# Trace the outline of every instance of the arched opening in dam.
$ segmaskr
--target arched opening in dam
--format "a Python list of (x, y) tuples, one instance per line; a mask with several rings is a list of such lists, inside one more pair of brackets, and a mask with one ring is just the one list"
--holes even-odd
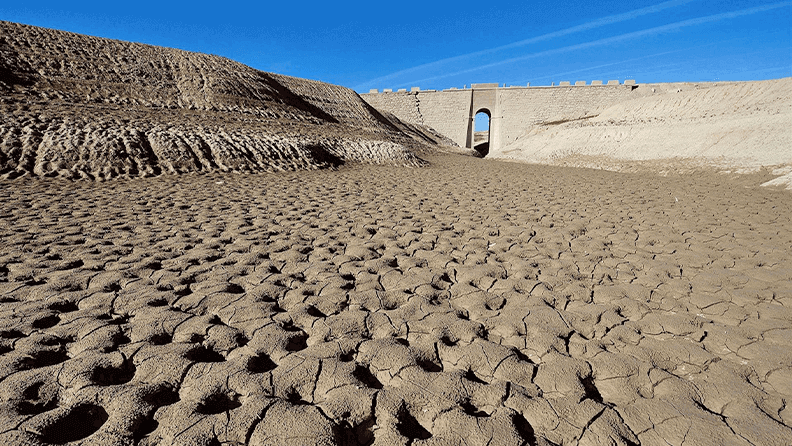
[(486, 156), (489, 152), (490, 140), (491, 114), (488, 109), (482, 109), (476, 112), (474, 120), (474, 129), (473, 148), (480, 153), (482, 157)]

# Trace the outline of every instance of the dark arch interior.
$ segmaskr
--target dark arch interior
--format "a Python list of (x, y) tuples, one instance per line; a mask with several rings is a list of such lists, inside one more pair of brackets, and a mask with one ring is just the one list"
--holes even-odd
[(490, 126), (491, 120), (490, 111), (483, 109), (477, 112), (474, 119), (474, 129), (473, 148), (483, 157), (489, 153), (490, 135)]

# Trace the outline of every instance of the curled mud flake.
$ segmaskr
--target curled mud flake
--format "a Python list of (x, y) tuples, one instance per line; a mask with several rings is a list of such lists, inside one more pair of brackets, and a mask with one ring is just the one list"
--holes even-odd
[(247, 359), (246, 368), (249, 372), (254, 373), (265, 373), (275, 369), (277, 366), (270, 358), (267, 354), (261, 354), (256, 356), (250, 357)]
[(200, 334), (196, 333), (192, 333), (189, 338), (188, 342), (193, 343), (201, 343), (205, 341), (206, 337), (205, 335)]
[(68, 355), (64, 349), (57, 350), (40, 350), (33, 353), (22, 361), (22, 370), (46, 367), (58, 364), (66, 361), (70, 359)]
[(118, 367), (98, 367), (91, 373), (91, 380), (96, 384), (102, 386), (107, 386), (124, 384), (132, 380), (136, 372), (136, 368), (131, 360), (126, 360)]
[(113, 282), (114, 283), (110, 283), (103, 285), (102, 290), (104, 292), (108, 293), (112, 293), (120, 291), (122, 288), (120, 284)]
[(148, 302), (147, 305), (151, 307), (163, 307), (168, 305), (168, 301), (166, 299), (162, 298), (157, 298)]
[(426, 440), (432, 437), (432, 435), (425, 427), (421, 425), (413, 415), (409, 412), (405, 406), (402, 406), (399, 410), (396, 417), (397, 419), (396, 428), (399, 433), (410, 440)]
[(464, 378), (472, 382), (475, 382), (481, 384), (490, 384), (488, 383), (477, 376), (472, 369), (468, 369), (463, 376), (464, 376)]
[(37, 382), (32, 384), (23, 391), (22, 396), (24, 400), (19, 402), (17, 406), (18, 413), (22, 415), (35, 415), (58, 408), (59, 399), (57, 394), (53, 392), (49, 394), (44, 394), (43, 389), (45, 382)]
[(465, 413), (471, 416), (478, 418), (485, 418), (490, 417), (491, 414), (483, 410), (476, 407), (469, 401), (463, 401), (460, 405)]
[(243, 333), (239, 333), (234, 336), (234, 340), (235, 344), (239, 347), (243, 347), (248, 344), (250, 340)]
[(358, 363), (352, 373), (352, 375), (367, 387), (374, 389), (382, 389), (383, 387), (382, 383), (372, 374), (369, 368)]
[(350, 416), (346, 412), (333, 428), (334, 439), (338, 445), (371, 445), (375, 442), (374, 431), (376, 424), (376, 420), (373, 416), (355, 425), (351, 424), (344, 415)]
[(525, 440), (527, 444), (532, 445), (538, 444), (537, 438), (534, 429), (528, 421), (519, 412), (515, 412), (512, 416), (512, 422), (513, 422), (518, 434)]
[(100, 429), (103, 424), (108, 420), (109, 416), (103, 407), (91, 404), (82, 404), (71, 408), (67, 413), (42, 429), (40, 437), (45, 443), (54, 444), (63, 444), (83, 439), (88, 437)]
[(185, 354), (185, 358), (189, 360), (202, 363), (223, 362), (226, 360), (221, 354), (204, 346), (200, 345), (190, 350)]
[(153, 335), (149, 338), (149, 342), (155, 345), (164, 345), (172, 342), (173, 338), (172, 334), (166, 333), (158, 333)]
[(51, 310), (60, 313), (64, 313), (73, 312), (78, 310), (78, 306), (75, 302), (67, 301), (61, 301), (50, 304), (48, 307)]
[(115, 332), (111, 337), (111, 343), (112, 345), (105, 348), (106, 352), (116, 351), (121, 345), (130, 344), (131, 340), (128, 335), (123, 332)]
[(230, 283), (225, 287), (225, 292), (233, 294), (241, 294), (245, 293), (245, 289), (241, 286), (237, 284), (231, 283)]
[(46, 316), (41, 318), (37, 319), (31, 324), (33, 328), (40, 329), (45, 329), (50, 328), (58, 324), (61, 320), (59, 316), (53, 314), (53, 315)]
[(285, 400), (294, 405), (310, 405), (310, 403), (304, 399), (300, 393), (294, 388), (290, 388), (286, 393)]
[(443, 366), (431, 360), (423, 358), (417, 358), (416, 363), (420, 368), (427, 372), (434, 373), (439, 373), (443, 371)]
[(113, 314), (110, 319), (108, 323), (114, 325), (121, 325), (129, 323), (129, 321), (132, 317), (131, 315), (127, 314)]
[(177, 390), (169, 385), (161, 385), (150, 392), (143, 397), (143, 401), (155, 407), (160, 407), (174, 404), (180, 400), (179, 394)]
[(304, 350), (308, 347), (307, 340), (309, 336), (306, 333), (302, 332), (296, 335), (291, 336), (285, 346), (286, 351), (292, 352), (296, 352)]
[(450, 347), (457, 345), (458, 340), (450, 338), (448, 335), (444, 335), (440, 338), (440, 342), (444, 345)]
[(192, 294), (193, 292), (188, 284), (183, 286), (173, 292), (178, 297), (184, 297)]
[(153, 433), (159, 428), (159, 422), (154, 419), (153, 416), (148, 416), (138, 423), (132, 433), (132, 438), (136, 443), (134, 444), (139, 444), (144, 438)]
[(16, 339), (21, 338), (26, 336), (26, 335), (18, 330), (15, 329), (12, 329), (8, 330), (0, 331), (0, 338), (9, 339)]
[(154, 271), (158, 271), (162, 269), (163, 269), (163, 267), (160, 261), (151, 261), (144, 263), (142, 266), (143, 269), (149, 269)]
[(314, 306), (309, 306), (306, 310), (306, 311), (310, 316), (320, 318), (326, 318), (327, 316)]
[(206, 415), (211, 415), (218, 414), (234, 410), (242, 406), (242, 404), (239, 400), (241, 395), (232, 392), (230, 393), (217, 393), (209, 396), (198, 404), (196, 411), (201, 414)]
[(590, 375), (580, 380), (585, 392), (586, 397), (595, 401), (599, 403), (604, 403), (601, 395), (595, 384), (593, 377)]

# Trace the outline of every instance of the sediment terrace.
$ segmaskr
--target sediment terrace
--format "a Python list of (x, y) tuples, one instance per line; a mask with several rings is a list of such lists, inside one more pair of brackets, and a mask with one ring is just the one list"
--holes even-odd
[(775, 169), (784, 174), (792, 172), (792, 133), (788, 125), (792, 120), (792, 78), (766, 81), (727, 83), (682, 91), (662, 86), (651, 86), (658, 92), (611, 105), (594, 116), (565, 122), (543, 123), (528, 128), (511, 144), (504, 147), (497, 157), (536, 162), (573, 164), (576, 159), (600, 157), (589, 166), (596, 167), (613, 165), (628, 168), (631, 163), (673, 159), (680, 170), (709, 166), (725, 170), (749, 170), (765, 167)]
[(405, 123), (376, 111), (352, 91), (342, 87), (259, 71), (222, 57), (80, 35), (0, 21), (0, 174), (6, 178), (29, 175), (95, 179), (204, 171), (229, 171), (246, 172), (318, 168), (337, 165), (347, 161), (420, 165), (414, 153), (443, 139), (427, 129)]
[(789, 193), (752, 187), (716, 174), (662, 177), (501, 162), (446, 155), (424, 169), (363, 165), (330, 171), (166, 176), (101, 183), (29, 177), (0, 182), (0, 439), (4, 444), (163, 445), (386, 445), (482, 444), (647, 445), (789, 445), (792, 422), (792, 328), (792, 226)]
[(657, 172), (656, 165), (662, 164), (665, 171), (686, 171), (704, 168), (731, 171), (754, 171), (765, 167), (782, 177), (769, 184), (792, 186), (792, 133), (789, 129), (792, 118), (792, 78), (752, 82), (574, 85), (499, 88), (497, 84), (473, 84), (472, 89), (376, 93), (364, 94), (363, 98), (379, 109), (393, 113), (404, 121), (430, 126), (454, 141), (461, 147), (474, 148), (473, 116), (484, 111), (490, 116), (488, 157), (537, 163), (628, 170), (650, 165), (646, 170)]

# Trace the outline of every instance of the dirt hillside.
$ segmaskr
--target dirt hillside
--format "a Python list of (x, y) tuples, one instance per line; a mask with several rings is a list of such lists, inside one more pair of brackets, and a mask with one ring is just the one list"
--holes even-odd
[[(765, 166), (778, 175), (787, 175), (776, 180), (774, 184), (792, 186), (792, 77), (779, 80), (717, 84), (709, 88), (686, 90), (677, 89), (616, 104), (594, 117), (572, 120), (555, 119), (528, 129), (524, 135), (498, 153), (489, 154), (494, 157), (560, 165), (573, 165), (621, 170), (643, 166), (662, 166), (662, 170), (680, 170), (713, 167), (723, 170), (751, 171)], [(653, 90), (654, 86), (641, 86)]]
[(263, 171), (326, 167), (352, 161), (414, 165), (422, 163), (411, 150), (421, 151), (441, 138), (421, 127), (404, 124), (373, 109), (350, 89), (319, 82), (262, 72), (221, 57), (69, 33), (0, 21), (0, 166), (0, 175), (6, 179), (28, 174), (74, 178), (103, 179), (118, 176), (141, 176), (198, 171)]

